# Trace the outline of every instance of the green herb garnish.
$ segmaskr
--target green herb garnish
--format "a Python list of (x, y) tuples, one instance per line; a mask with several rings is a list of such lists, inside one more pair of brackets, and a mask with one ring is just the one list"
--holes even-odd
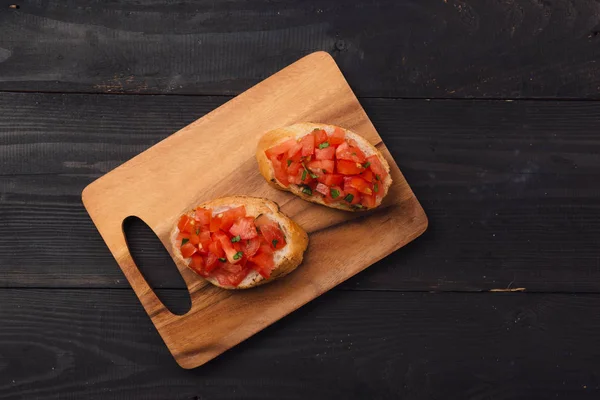
[(323, 149), (329, 147), (329, 143), (328, 142), (324, 142), (319, 145), (319, 149)]
[(377, 193), (378, 191), (378, 185), (376, 182), (374, 185), (374, 192)]
[(336, 189), (330, 189), (330, 193), (332, 198), (334, 199), (340, 196), (340, 192)]
[(364, 168), (368, 168), (371, 164), (372, 163), (368, 162), (364, 164)]
[(327, 170), (326, 169), (322, 169), (322, 171), (325, 175), (327, 172)]
[(345, 201), (349, 202), (349, 203), (353, 201), (354, 197), (354, 195), (352, 194), (347, 194), (344, 198)]
[(380, 181), (381, 179), (380, 175), (376, 174), (375, 176), (376, 180)]
[(303, 193), (308, 195), (312, 195), (312, 190), (308, 187), (303, 187), (302, 192)]
[(278, 240), (277, 239), (273, 239), (272, 241), (273, 247), (276, 247), (278, 243)]
[(222, 258), (218, 258), (218, 260), (222, 262), (226, 262), (226, 258), (220, 257)]
[(356, 152), (352, 152), (351, 155), (353, 156), (357, 156), (357, 153)]
[(361, 209), (364, 207), (360, 204), (356, 204), (351, 206), (355, 209)]
[(239, 242), (241, 239), (240, 235), (238, 235), (236, 236), (232, 238), (231, 237), (231, 242), (236, 243), (234, 242)]
[(196, 235), (199, 235), (200, 231), (200, 228), (196, 228)]
[(287, 162), (287, 166), (289, 167), (291, 165), (292, 161), (293, 160), (288, 159)]
[(234, 260), (238, 260), (243, 256), (243, 252), (241, 251), (240, 251), (236, 253), (233, 257)]
[(307, 171), (305, 168), (302, 173), (301, 180), (304, 181), (306, 179), (307, 175)]
[(183, 238), (181, 243), (181, 247), (182, 246), (188, 242), (189, 242), (189, 239), (187, 238)]

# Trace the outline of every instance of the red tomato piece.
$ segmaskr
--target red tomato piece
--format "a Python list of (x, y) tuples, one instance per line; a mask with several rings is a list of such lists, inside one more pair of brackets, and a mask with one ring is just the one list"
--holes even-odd
[(345, 179), (344, 188), (347, 192), (346, 185), (347, 185), (354, 188), (359, 191), (359, 192), (365, 194), (370, 195), (372, 194), (372, 190), (370, 186), (369, 182), (368, 182), (360, 177), (356, 176), (354, 176)]
[(315, 137), (313, 135), (309, 134), (301, 138), (300, 143), (302, 144), (302, 148), (301, 153), (303, 157), (310, 156), (310, 155), (314, 154), (315, 141)]
[(313, 172), (318, 175), (326, 174), (330, 174), (334, 173), (335, 166), (335, 162), (332, 160), (314, 160), (316, 161), (311, 161), (307, 164), (307, 168)]
[(183, 258), (188, 258), (190, 257), (197, 252), (197, 248), (192, 244), (190, 242), (186, 242), (188, 243), (183, 244), (180, 249)]
[(292, 159), (299, 155), (299, 157), (301, 157), (302, 143), (298, 142), (295, 142), (294, 146), (293, 146), (288, 150), (287, 154), (287, 158)]
[(361, 173), (364, 169), (363, 165), (359, 163), (347, 160), (338, 160), (336, 164), (336, 168), (338, 173), (345, 175), (357, 175)]
[(222, 219), (220, 229), (224, 231), (228, 231), (231, 227), (238, 219), (246, 216), (246, 210), (244, 205), (237, 207), (229, 209), (221, 213), (222, 215)]
[(205, 267), (204, 267), (206, 272), (209, 273), (215, 269), (219, 266), (221, 262), (219, 261), (218, 256), (211, 252), (210, 251), (206, 257), (205, 263)]
[(195, 219), (201, 227), (202, 226), (209, 226), (212, 218), (212, 210), (210, 209), (198, 208), (195, 211)]
[(292, 161), (287, 168), (287, 174), (290, 176), (296, 176), (302, 167), (302, 163), (298, 162)]
[(324, 184), (319, 182), (316, 187), (316, 191), (324, 195), (325, 196), (329, 195), (329, 188), (328, 186)]
[(269, 224), (261, 226), (261, 233), (269, 244), (273, 249), (280, 249), (284, 247), (286, 243), (285, 241), (285, 237), (283, 233), (277, 224)]
[(211, 219), (211, 223), (209, 227), (209, 231), (212, 232), (216, 232), (220, 230), (222, 219), (222, 217), (216, 216), (215, 216)]
[(176, 238), (177, 241), (180, 241), (185, 238), (188, 239), (190, 238), (190, 234), (185, 232), (179, 232)]
[(189, 238), (189, 242), (196, 246), (200, 243), (200, 239), (199, 236), (194, 233), (192, 233)]
[(333, 145), (339, 145), (345, 142), (345, 131), (340, 128), (336, 127), (333, 133), (329, 138), (329, 143)]
[(232, 226), (229, 231), (234, 237), (239, 235), (242, 240), (256, 238), (258, 235), (256, 228), (254, 224), (254, 217), (245, 217), (237, 220)]
[(179, 220), (178, 223), (178, 227), (179, 231), (183, 232), (188, 223), (190, 218), (186, 215), (182, 215)]
[(359, 204), (361, 200), (360, 193), (354, 188), (349, 186), (345, 186), (344, 189), (344, 195), (343, 200), (348, 203), (353, 204)]
[(370, 169), (372, 170), (376, 177), (379, 176), (379, 180), (383, 180), (388, 174), (379, 159), (377, 155), (372, 155), (367, 158), (367, 161), (370, 162)]
[(372, 208), (376, 206), (376, 196), (374, 195), (369, 195), (363, 194), (361, 197), (361, 203), (364, 207), (368, 208)]
[(330, 188), (329, 193), (324, 199), (325, 203), (329, 204), (332, 203), (342, 201), (345, 195), (344, 191), (338, 186), (334, 186)]
[(366, 161), (366, 157), (364, 153), (357, 147), (351, 146), (346, 142), (345, 142), (336, 148), (336, 158), (339, 160), (348, 160), (360, 163), (362, 164)]
[(327, 174), (320, 176), (316, 179), (320, 182), (330, 187), (333, 186), (338, 186), (342, 185), (344, 175), (338, 174)]
[(253, 237), (255, 238), (244, 240), (242, 242), (242, 250), (244, 254), (246, 257), (250, 257), (254, 256), (259, 249), (261, 242), (259, 238), (257, 237)]
[(283, 185), (287, 187), (289, 184), (288, 178), (286, 172), (284, 168), (284, 164), (279, 160), (275, 158), (272, 158), (271, 161), (273, 167), (275, 178)]
[(276, 224), (276, 222), (271, 219), (266, 215), (264, 214), (260, 214), (259, 216), (255, 218), (254, 223), (256, 227), (260, 230), (264, 225), (272, 224)]
[(230, 239), (225, 233), (221, 232), (216, 232), (214, 235), (215, 237), (220, 243), (224, 252), (228, 262), (232, 264), (238, 264), (241, 260), (241, 256), (236, 259), (236, 255), (238, 252), (233, 245)]
[(369, 168), (368, 168), (364, 170), (364, 171), (361, 175), (362, 178), (368, 182), (373, 182), (374, 176), (374, 175), (371, 169)]
[(315, 159), (318, 160), (334, 160), (336, 152), (336, 148), (332, 146), (327, 147), (322, 149), (318, 149), (320, 148), (315, 149)]
[(275, 265), (272, 254), (267, 253), (260, 250), (256, 255), (249, 260), (252, 264), (256, 265), (256, 269), (259, 274), (265, 278), (269, 278), (271, 274), (275, 267)]
[(204, 260), (201, 255), (196, 254), (191, 257), (191, 261), (190, 266), (195, 272), (203, 276), (207, 276), (207, 274), (205, 270), (205, 264)]
[(208, 247), (209, 252), (217, 256), (217, 258), (221, 258), (225, 257), (225, 254), (221, 245), (220, 241), (213, 235), (213, 240)]
[(200, 243), (203, 249), (205, 249), (207, 252), (209, 248), (209, 247), (212, 242), (210, 234), (210, 232), (206, 231), (202, 231), (204, 232), (200, 232), (199, 237)]
[(328, 140), (328, 136), (325, 130), (321, 129), (316, 129), (311, 133), (314, 135), (315, 139), (315, 146), (317, 147), (324, 142)]
[(289, 140), (274, 146), (266, 150), (265, 153), (268, 158), (270, 158), (278, 156), (286, 152), (296, 144), (296, 141), (293, 139), (289, 139)]

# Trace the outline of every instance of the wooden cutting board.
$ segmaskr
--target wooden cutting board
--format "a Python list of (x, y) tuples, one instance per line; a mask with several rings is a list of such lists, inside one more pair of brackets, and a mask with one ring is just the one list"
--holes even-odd
[[(176, 361), (184, 368), (197, 367), (232, 347), (421, 235), (427, 227), (427, 217), (368, 117), (330, 55), (324, 52), (317, 52), (304, 57), (90, 184), (82, 193), (83, 202), (93, 221)], [(183, 265), (177, 265), (191, 293), (192, 309), (185, 315), (173, 315), (159, 300), (136, 266), (128, 249), (122, 227), (125, 218), (136, 215), (151, 227), (172, 255), (167, 235), (182, 213), (207, 200), (233, 194), (263, 197), (276, 201), (284, 213), (296, 221), (308, 232), (310, 241), (303, 264), (291, 275), (267, 285), (243, 291), (230, 291), (212, 286)], [(364, 136), (382, 152), (389, 162), (394, 183), (382, 206), (370, 213), (351, 213), (331, 209), (304, 201), (289, 193), (271, 188), (260, 175), (254, 155), (257, 142), (262, 134), (272, 129), (304, 121), (328, 123), (348, 128)]]

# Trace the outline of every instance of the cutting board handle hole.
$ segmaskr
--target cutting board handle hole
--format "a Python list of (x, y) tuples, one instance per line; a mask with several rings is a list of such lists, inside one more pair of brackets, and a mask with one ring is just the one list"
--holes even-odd
[(173, 260), (155, 233), (144, 221), (137, 217), (131, 216), (123, 220), (123, 230), (130, 253), (136, 265), (148, 284), (154, 291), (156, 295), (170, 312), (177, 315), (185, 315), (191, 308), (191, 298), (185, 282)]

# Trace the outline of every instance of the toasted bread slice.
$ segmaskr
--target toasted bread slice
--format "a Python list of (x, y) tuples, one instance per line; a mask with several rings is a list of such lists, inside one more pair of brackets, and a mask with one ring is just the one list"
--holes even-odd
[[(201, 204), (196, 208), (208, 208), (213, 210), (213, 215), (244, 204), (247, 216), (259, 217), (262, 213), (278, 223), (285, 236), (287, 245), (273, 253), (275, 268), (267, 280), (253, 269), (237, 287), (221, 285), (215, 277), (204, 278), (211, 283), (225, 289), (246, 289), (266, 283), (287, 275), (299, 266), (303, 259), (303, 254), (308, 244), (308, 237), (306, 233), (299, 225), (282, 213), (276, 203), (267, 199), (244, 196), (232, 196), (215, 199)], [(177, 238), (179, 231), (177, 224), (170, 233), (170, 240), (176, 262), (189, 267), (192, 258), (183, 258)], [(195, 210), (191, 210), (187, 214), (191, 217)]]
[(362, 208), (358, 209), (353, 207), (349, 204), (342, 202), (326, 204), (321, 196), (312, 195), (308, 195), (302, 192), (302, 187), (295, 184), (290, 184), (287, 187), (276, 179), (272, 164), (265, 154), (266, 150), (291, 138), (298, 140), (316, 129), (322, 129), (326, 131), (328, 135), (332, 134), (336, 128), (341, 129), (345, 132), (346, 138), (355, 140), (360, 150), (364, 152), (366, 156), (376, 155), (384, 168), (388, 174), (382, 181), (379, 188), (382, 194), (378, 199), (374, 208), (380, 205), (383, 199), (387, 194), (392, 182), (389, 165), (379, 150), (376, 149), (371, 143), (361, 136), (349, 130), (331, 125), (305, 122), (273, 130), (266, 133), (260, 140), (257, 147), (256, 156), (260, 171), (263, 176), (271, 186), (281, 190), (288, 191), (308, 201), (329, 207), (349, 211), (365, 211), (369, 208)]

